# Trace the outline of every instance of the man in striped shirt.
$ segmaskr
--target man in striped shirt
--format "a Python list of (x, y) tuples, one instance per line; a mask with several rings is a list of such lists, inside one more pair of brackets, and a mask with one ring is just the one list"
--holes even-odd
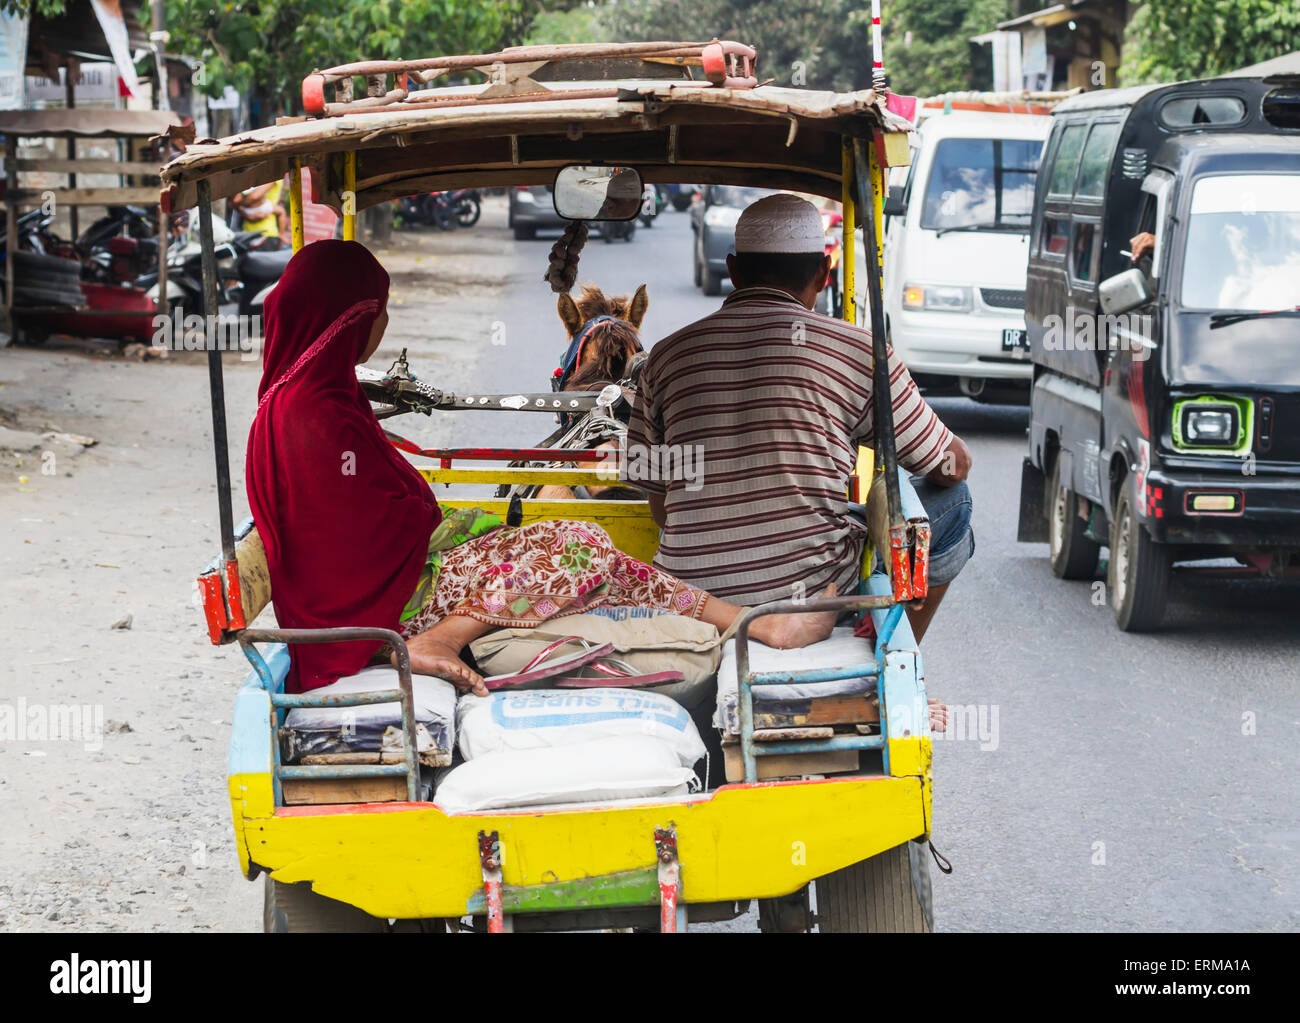
[[(820, 215), (809, 202), (782, 193), (759, 200), (744, 211), (736, 227), (736, 254), (727, 257), (735, 289), (719, 310), (655, 344), (643, 373), (628, 436), (626, 475), (647, 492), (652, 512), (663, 530), (655, 566), (725, 599), (746, 605), (821, 593), (831, 583), (840, 594), (855, 592), (866, 528), (850, 514), (846, 495), (859, 444), (872, 444), (872, 343), (869, 331), (811, 311), (829, 272)], [(908, 371), (891, 356), (891, 393), (899, 464), (911, 472), (932, 521), (931, 585), (925, 605), (908, 613), (919, 640), (950, 582), (973, 551), (968, 489), (969, 453), (922, 398)]]

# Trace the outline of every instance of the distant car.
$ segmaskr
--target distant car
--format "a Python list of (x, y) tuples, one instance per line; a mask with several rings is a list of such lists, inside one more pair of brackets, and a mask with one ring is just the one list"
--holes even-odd
[(512, 229), (517, 240), (530, 240), (535, 238), (539, 229), (552, 229), (563, 230), (569, 223), (555, 211), (551, 187), (542, 185), (516, 187), (509, 189), (509, 201), (508, 224)]
[(772, 190), (752, 187), (710, 185), (703, 189), (699, 199), (691, 206), (690, 214), (694, 240), (694, 278), (696, 286), (702, 287), (706, 296), (720, 295), (722, 282), (727, 272), (726, 256), (734, 251), (734, 236), (735, 226), (741, 212), (752, 203), (768, 195), (774, 194)]

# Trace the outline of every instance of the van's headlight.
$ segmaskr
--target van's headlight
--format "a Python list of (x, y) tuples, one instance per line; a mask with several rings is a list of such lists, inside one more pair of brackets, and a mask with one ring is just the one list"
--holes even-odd
[(972, 289), (966, 286), (921, 284), (905, 284), (903, 303), (905, 308), (932, 311), (969, 312), (972, 308)]
[(1173, 439), (1175, 447), (1183, 449), (1215, 450), (1233, 453), (1249, 449), (1252, 403), (1245, 399), (1209, 397), (1176, 400), (1173, 411)]
[(733, 207), (716, 205), (709, 208), (704, 215), (704, 221), (708, 226), (716, 228), (727, 227), (733, 227), (737, 222), (742, 211)]

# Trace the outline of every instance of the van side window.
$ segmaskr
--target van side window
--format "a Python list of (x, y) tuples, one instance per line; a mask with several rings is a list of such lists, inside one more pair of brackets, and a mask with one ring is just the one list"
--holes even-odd
[(1075, 175), (1087, 128), (1086, 124), (1068, 126), (1061, 137), (1049, 179), (1049, 193), (1069, 195), (1073, 193)]
[(1065, 218), (1044, 217), (1041, 252), (1045, 256), (1060, 258), (1064, 256), (1068, 247), (1068, 237), (1070, 221)]
[(1189, 97), (1170, 100), (1160, 108), (1158, 118), (1165, 127), (1175, 129), (1214, 125), (1218, 126), (1236, 124), (1246, 119), (1246, 103), (1238, 97), (1220, 96), (1216, 97)]
[(1104, 187), (1121, 124), (1113, 121), (1094, 125), (1090, 133), (1082, 155), (1075, 194), (1081, 197), (1101, 197), (1104, 193)]
[(1070, 271), (1073, 278), (1081, 282), (1090, 282), (1094, 280), (1094, 271), (1098, 234), (1095, 223), (1075, 223), (1074, 228), (1074, 240), (1071, 249)]

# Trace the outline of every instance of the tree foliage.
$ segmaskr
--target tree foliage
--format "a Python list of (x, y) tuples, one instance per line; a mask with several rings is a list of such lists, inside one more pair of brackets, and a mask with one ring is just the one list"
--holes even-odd
[(183, 0), (168, 0), (169, 50), (199, 59), (203, 65), (195, 84), (208, 95), (219, 95), (226, 85), (257, 95), (266, 109), (259, 111), (264, 122), (281, 112), (298, 112), (300, 81), (313, 70), (361, 59), (412, 59), (429, 55), (484, 52), (502, 44), (519, 9), (518, 0)]
[[(601, 9), (609, 38), (642, 39), (702, 39), (716, 35), (750, 43), (758, 49), (760, 78), (773, 78), (777, 83), (840, 90), (870, 87), (871, 77), (870, 7), (859, 0), (760, 0), (751, 3), (732, 0), (620, 0)], [(892, 0), (885, 4), (884, 63), (896, 91), (926, 94), (958, 89), (985, 88), (991, 84), (991, 64), (987, 49), (982, 53), (968, 40), (1010, 16), (1011, 0)]]
[(771, 78), (777, 84), (841, 90), (867, 87), (870, 83), (870, 11), (854, 0), (759, 0), (750, 3), (733, 0), (621, 0), (602, 9), (609, 39), (636, 40), (707, 40), (716, 36), (750, 44), (758, 50), (759, 80)]
[(1300, 0), (1140, 0), (1127, 27), (1119, 76), (1122, 84), (1142, 84), (1211, 77), (1280, 56), (1300, 47)]
[(0, 12), (9, 13), (16, 13), (27, 16), (36, 13), (48, 18), (55, 18), (65, 13), (67, 5), (67, 0), (0, 0)]
[(992, 88), (992, 73), (989, 49), (970, 42), (971, 37), (992, 30), (998, 22), (1011, 16), (1011, 4), (1006, 0), (895, 0), (884, 7), (886, 26), (884, 63), (891, 76), (891, 87), (897, 92), (916, 95), (931, 95), (951, 91)]

